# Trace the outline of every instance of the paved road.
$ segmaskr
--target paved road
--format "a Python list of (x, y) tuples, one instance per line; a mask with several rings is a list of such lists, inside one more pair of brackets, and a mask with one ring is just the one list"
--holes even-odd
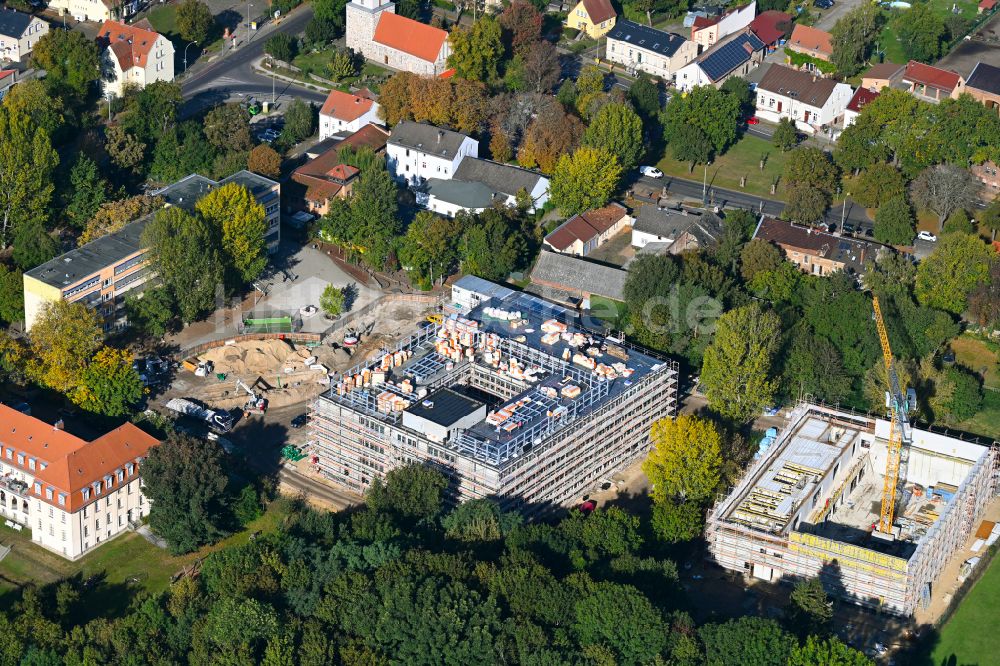
[[(779, 215), (784, 207), (785, 203), (740, 192), (714, 187), (709, 183), (708, 194), (710, 201), (721, 207), (738, 207), (754, 210), (771, 215)], [(688, 180), (675, 177), (665, 177), (661, 179), (654, 179), (643, 176), (638, 179), (643, 185), (654, 188), (666, 186), (670, 195), (690, 199), (701, 200), (703, 193), (703, 182)], [(835, 224), (840, 227), (842, 214), (844, 214), (844, 219), (862, 229), (872, 228), (873, 224), (868, 218), (864, 208), (848, 199), (846, 207), (834, 206), (827, 214), (825, 221), (830, 224)]]
[[(184, 111), (186, 116), (234, 97), (252, 96), (270, 101), (272, 93), (272, 79), (253, 70), (251, 63), (263, 55), (265, 42), (269, 36), (279, 32), (295, 35), (303, 31), (313, 14), (312, 6), (304, 5), (278, 24), (267, 24), (252, 35), (250, 41), (234, 50), (228, 50), (221, 58), (202, 66), (192, 67), (191, 73), (181, 80), (182, 94), (187, 101)], [(296, 98), (320, 104), (327, 98), (325, 93), (298, 85), (277, 81), (273, 87), (277, 103)]]

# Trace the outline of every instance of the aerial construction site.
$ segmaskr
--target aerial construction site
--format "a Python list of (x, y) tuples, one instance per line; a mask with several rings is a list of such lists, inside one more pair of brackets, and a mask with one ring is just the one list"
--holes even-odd
[(998, 480), (998, 446), (914, 428), (907, 416), (915, 401), (900, 388), (877, 300), (875, 314), (889, 378), (887, 389), (888, 419), (803, 402), (793, 410), (784, 429), (764, 443), (758, 457), (737, 486), (710, 512), (705, 530), (711, 556), (721, 566), (765, 581), (794, 580), (819, 576), (828, 592), (857, 604), (907, 616), (930, 602), (934, 582), (953, 554), (966, 542), (982, 512), (996, 495)]
[(464, 278), (454, 285), (452, 302), (442, 319), (354, 368), (314, 403), (312, 425), (318, 443), (319, 467), (328, 478), (357, 492), (364, 492), (372, 480), (409, 461), (435, 465), (451, 478), (454, 500), (496, 497), (504, 508), (516, 508), (531, 514), (568, 503), (647, 453), (652, 422), (675, 413), (677, 396), (677, 364), (575, 324), (575, 313), (538, 298), (474, 278)]

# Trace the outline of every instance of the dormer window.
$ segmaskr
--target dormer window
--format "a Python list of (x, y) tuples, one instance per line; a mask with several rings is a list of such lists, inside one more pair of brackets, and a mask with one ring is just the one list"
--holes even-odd
[(58, 504), (61, 506), (65, 506), (67, 497), (68, 496), (64, 493), (60, 493), (58, 497)]
[(17, 457), (17, 461), (18, 465), (23, 467), (25, 463), (25, 458), (24, 454), (20, 453), (18, 453)]
[(90, 498), (91, 494), (91, 490), (88, 488), (83, 488), (82, 491), (83, 500), (87, 502)]
[(127, 473), (130, 477), (134, 472), (134, 464), (132, 463), (128, 463), (126, 467), (127, 471)]
[(119, 483), (123, 482), (124, 476), (124, 471), (120, 469), (116, 471), (116, 476)]
[(51, 487), (47, 487), (45, 491), (45, 495), (47, 500), (52, 500), (54, 495), (53, 490)]
[(34, 485), (34, 493), (41, 496), (42, 486), (40, 482), (36, 482)]

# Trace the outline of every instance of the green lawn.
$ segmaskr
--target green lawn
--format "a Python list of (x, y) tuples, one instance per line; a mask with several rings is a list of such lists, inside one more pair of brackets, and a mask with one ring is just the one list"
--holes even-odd
[(997, 663), (995, 659), (1000, 649), (1000, 639), (993, 629), (996, 617), (996, 601), (1000, 596), (1000, 559), (994, 559), (988, 570), (962, 601), (954, 614), (941, 629), (939, 642), (934, 649), (930, 662), (934, 664), (978, 664), (983, 666)]
[(149, 11), (147, 18), (157, 32), (162, 33), (169, 37), (176, 37), (177, 33), (176, 20), (176, 7), (173, 5), (161, 5)]
[(624, 323), (627, 313), (627, 307), (625, 303), (600, 296), (595, 295), (590, 297), (590, 314), (613, 327), (620, 328)]
[[(879, 45), (885, 52), (885, 60), (904, 65), (908, 60), (904, 53), (897, 35), (891, 26), (893, 12), (884, 12), (886, 23), (879, 39)], [(950, 16), (953, 4), (957, 6), (962, 17), (970, 21), (975, 21), (977, 17), (978, 0), (928, 0), (928, 4), (935, 13), (946, 19)]]
[(183, 556), (174, 556), (152, 545), (137, 533), (129, 532), (114, 539), (79, 560), (71, 562), (33, 543), (28, 530), (17, 532), (0, 524), (0, 544), (13, 547), (9, 555), (0, 562), (0, 593), (9, 592), (31, 582), (41, 585), (76, 576), (84, 580), (94, 576), (102, 578), (103, 582), (93, 594), (100, 598), (101, 604), (90, 604), (96, 609), (122, 609), (128, 604), (130, 595), (122, 594), (122, 587), (140, 587), (153, 593), (166, 589), (175, 573), (211, 552), (228, 545), (245, 543), (254, 531), (272, 532), (288, 514), (291, 506), (289, 500), (279, 499), (269, 505), (267, 512), (244, 531), (233, 535), (217, 544)]
[(977, 414), (966, 421), (959, 423), (958, 427), (966, 431), (991, 438), (1000, 439), (1000, 379), (1000, 356), (997, 345), (986, 342), (967, 333), (950, 342), (950, 347), (955, 353), (957, 362), (981, 376), (984, 386), (984, 398), (982, 406)]
[[(770, 188), (773, 182), (781, 177), (788, 154), (780, 151), (769, 140), (746, 134), (723, 155), (717, 157), (712, 164), (708, 166), (707, 177), (709, 187), (716, 187), (784, 200), (784, 189), (780, 179), (775, 195), (770, 195)], [(690, 162), (680, 162), (673, 158), (668, 147), (667, 155), (656, 165), (664, 174), (701, 182), (705, 175), (704, 166), (696, 166), (693, 172), (689, 170)], [(760, 163), (762, 156), (766, 156), (765, 168), (761, 172)], [(740, 180), (745, 175), (747, 180), (745, 187), (740, 188)]]

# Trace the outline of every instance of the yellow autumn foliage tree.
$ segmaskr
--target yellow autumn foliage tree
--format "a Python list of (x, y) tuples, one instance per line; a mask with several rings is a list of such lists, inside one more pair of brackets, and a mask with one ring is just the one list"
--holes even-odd
[(651, 430), (653, 449), (642, 466), (652, 485), (651, 497), (655, 503), (671, 502), (676, 499), (694, 502), (700, 502), (710, 499), (720, 481), (722, 439), (718, 429), (711, 421), (692, 415), (681, 414), (674, 419), (662, 419), (654, 423)]

